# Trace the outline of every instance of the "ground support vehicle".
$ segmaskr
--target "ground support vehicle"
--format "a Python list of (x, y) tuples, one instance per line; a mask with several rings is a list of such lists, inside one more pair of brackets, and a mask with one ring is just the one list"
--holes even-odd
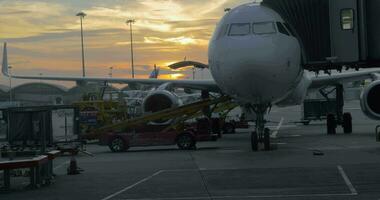
[(82, 133), (90, 132), (98, 128), (128, 119), (128, 113), (127, 106), (119, 101), (101, 101), (95, 100), (97, 101), (83, 101), (74, 103), (73, 106), (77, 107), (79, 111), (80, 119), (80, 128)]
[(181, 129), (172, 128), (168, 129), (168, 125), (162, 125), (146, 124), (134, 127), (134, 128), (125, 132), (119, 133), (108, 133), (102, 136), (100, 140), (100, 144), (104, 145), (108, 145), (111, 151), (116, 152), (120, 152), (128, 150), (131, 147), (152, 146), (173, 145), (177, 144), (178, 148), (184, 150), (195, 149), (196, 142), (205, 141), (215, 141), (218, 137), (217, 133), (212, 133), (209, 128), (211, 124), (207, 118), (202, 119), (198, 119), (196, 123), (187, 124)]
[(320, 120), (326, 120), (328, 114), (332, 113), (336, 113), (336, 99), (328, 99), (330, 100), (322, 99), (308, 99), (304, 101), (303, 106), (303, 113), (302, 122), (304, 125), (308, 125), (311, 121)]
[[(303, 114), (302, 123), (307, 126), (311, 120), (319, 120), (326, 119), (327, 127), (327, 134), (336, 134), (336, 129), (338, 125), (342, 126), (345, 134), (352, 133), (352, 118), (351, 113), (346, 112), (345, 114), (343, 111), (344, 103), (344, 99), (343, 92), (344, 94), (343, 85), (337, 85), (331, 89), (332, 88), (326, 88), (319, 90), (320, 94), (325, 98), (323, 99), (308, 99), (304, 101), (303, 110)], [(328, 97), (335, 91), (335, 98)]]
[(249, 128), (248, 122), (245, 118), (244, 114), (240, 114), (242, 115), (239, 117), (226, 117), (222, 122), (222, 127), (221, 125), (224, 134), (232, 134), (236, 132), (236, 129), (245, 129)]
[[(114, 146), (111, 141), (114, 141), (114, 144), (119, 143), (119, 146), (131, 146), (122, 138), (126, 138), (130, 141), (135, 141), (133, 137), (140, 137), (144, 138), (143, 134), (151, 132), (140, 127), (147, 127), (146, 129), (151, 129), (151, 122), (159, 119), (164, 121), (169, 119), (171, 124), (167, 124), (160, 128), (152, 126), (155, 130), (155, 133), (150, 135), (150, 142), (136, 142), (137, 146), (146, 145), (150, 145), (158, 143), (162, 144), (167, 143), (173, 144), (173, 141), (177, 142), (178, 146), (182, 149), (188, 149), (193, 147), (197, 141), (201, 141), (205, 139), (214, 139), (214, 134), (219, 134), (220, 128), (216, 128), (219, 122), (209, 117), (205, 126), (204, 122), (197, 121), (194, 125), (189, 125), (184, 122), (204, 115), (205, 108), (212, 112), (217, 112), (230, 109), (237, 106), (235, 103), (231, 102), (230, 98), (224, 96), (218, 98), (208, 99), (174, 108), (167, 109), (143, 116), (128, 120), (101, 128), (96, 132), (88, 135), (88, 137), (95, 138), (103, 138), (103, 144), (105, 140), (109, 145)], [(183, 140), (187, 145), (180, 145)], [(156, 135), (156, 139), (152, 139), (152, 135)], [(113, 136), (106, 136), (104, 141), (104, 135), (115, 135)], [(203, 124), (205, 128), (200, 128)], [(165, 134), (172, 135), (170, 136), (165, 136)], [(114, 138), (118, 138), (118, 140), (114, 140)], [(111, 150), (115, 150), (115, 148), (111, 148)], [(131, 132), (136, 134), (130, 134)], [(189, 145), (189, 140), (191, 145)]]

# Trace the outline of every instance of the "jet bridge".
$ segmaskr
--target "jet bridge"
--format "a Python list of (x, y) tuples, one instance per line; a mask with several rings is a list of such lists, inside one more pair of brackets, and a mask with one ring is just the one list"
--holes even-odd
[(308, 70), (313, 71), (341, 70), (344, 68), (363, 68), (376, 67), (380, 66), (380, 27), (377, 22), (380, 17), (380, 1), (378, 0), (263, 0), (262, 5), (271, 8), (281, 15), (290, 26), (291, 31), (296, 33), (297, 37), (300, 42), (303, 53), (303, 67)]

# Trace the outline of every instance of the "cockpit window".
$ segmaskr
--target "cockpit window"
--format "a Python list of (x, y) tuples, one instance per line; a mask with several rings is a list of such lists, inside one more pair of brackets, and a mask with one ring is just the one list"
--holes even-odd
[(284, 25), (292, 36), (296, 37), (296, 36), (295, 32), (294, 32), (292, 27), (287, 23), (284, 23)]
[(290, 33), (288, 32), (283, 24), (279, 22), (275, 23), (277, 24), (278, 31), (283, 34), (290, 36)]
[(269, 34), (276, 33), (276, 31), (275, 26), (273, 22), (263, 22), (259, 23), (254, 23), (253, 26), (253, 33), (258, 34)]
[(235, 23), (230, 25), (229, 36), (244, 36), (250, 34), (250, 24), (248, 23)]
[(225, 26), (224, 24), (219, 32), (217, 39), (219, 39), (226, 35), (228, 31), (228, 24), (225, 24)]

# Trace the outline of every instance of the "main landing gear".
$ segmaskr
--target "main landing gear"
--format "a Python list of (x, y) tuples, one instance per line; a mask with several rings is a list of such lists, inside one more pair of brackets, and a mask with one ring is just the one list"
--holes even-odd
[(251, 145), (252, 151), (258, 151), (261, 149), (258, 147), (263, 146), (259, 144), (263, 144), (265, 152), (271, 150), (270, 131), (268, 128), (265, 128), (265, 124), (266, 122), (264, 118), (264, 117), (267, 112), (270, 105), (264, 104), (266, 105), (255, 105), (251, 106), (251, 108), (256, 115), (256, 125), (255, 129), (256, 130), (251, 133)]
[[(339, 124), (343, 127), (343, 133), (348, 134), (352, 133), (352, 117), (350, 113), (345, 113), (343, 112), (344, 104), (344, 90), (342, 85), (337, 85), (335, 86), (336, 96), (336, 107), (335, 114), (333, 113), (328, 113), (326, 122), (327, 128), (327, 134), (331, 135), (336, 134), (336, 129)], [(323, 91), (320, 91), (322, 95), (324, 95), (327, 100), (329, 100), (328, 95), (329, 94), (323, 94)]]

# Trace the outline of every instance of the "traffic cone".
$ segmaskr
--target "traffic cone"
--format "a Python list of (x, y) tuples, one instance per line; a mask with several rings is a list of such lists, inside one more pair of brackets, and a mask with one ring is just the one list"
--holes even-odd
[(80, 174), (80, 171), (77, 165), (77, 160), (76, 162), (75, 156), (72, 156), (71, 158), (69, 167), (67, 169), (67, 174), (70, 175), (75, 175)]

